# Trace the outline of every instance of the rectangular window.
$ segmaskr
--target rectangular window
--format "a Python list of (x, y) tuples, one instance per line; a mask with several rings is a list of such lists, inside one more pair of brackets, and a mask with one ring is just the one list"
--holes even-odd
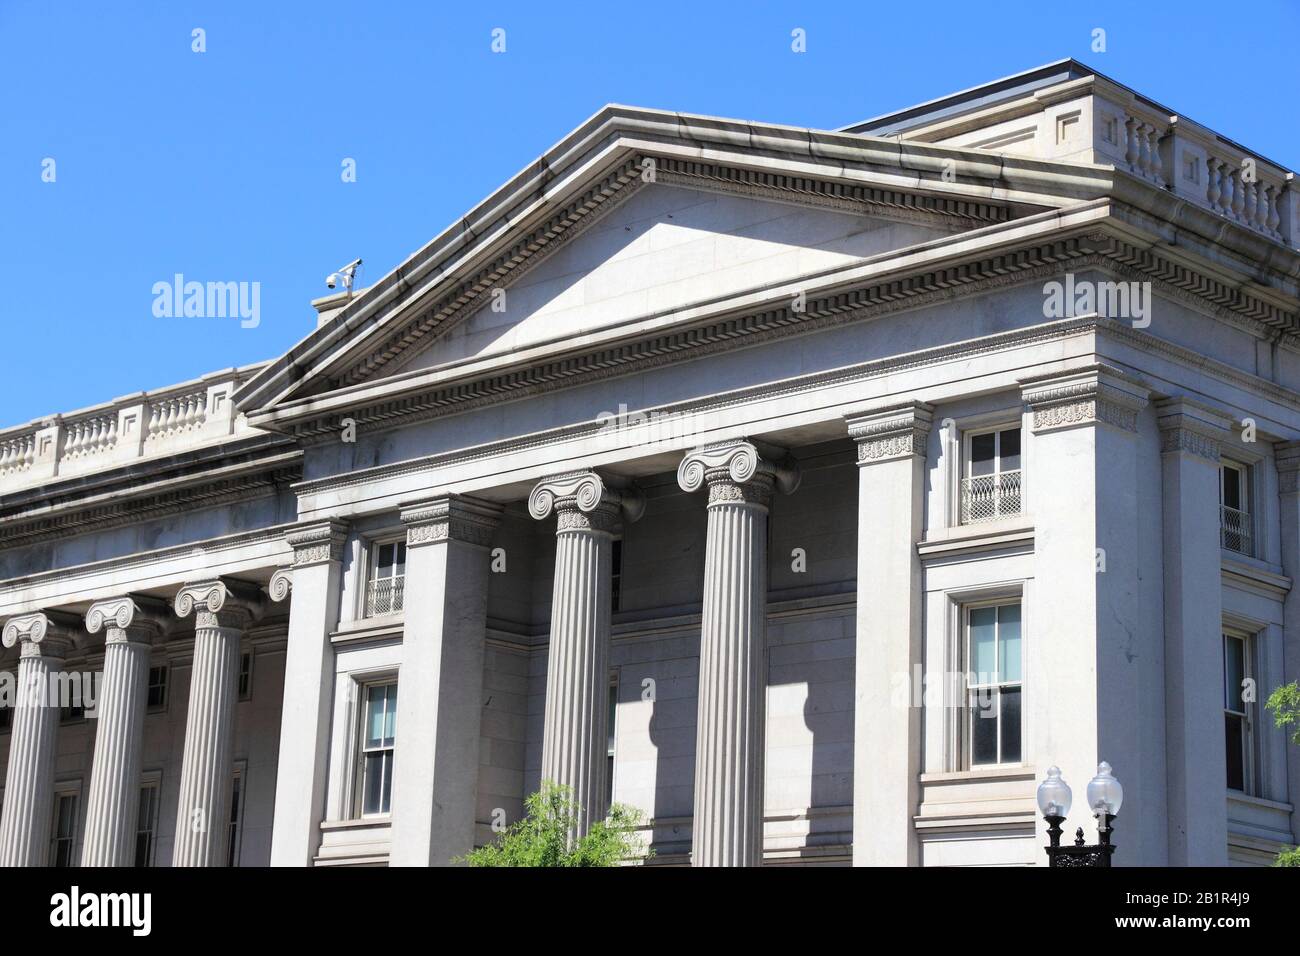
[(168, 665), (150, 666), (148, 677), (147, 702), (148, 709), (157, 711), (165, 709), (167, 704), (168, 672)]
[(1247, 793), (1253, 793), (1253, 704), (1245, 699), (1247, 682), (1253, 680), (1252, 655), (1252, 642), (1247, 635), (1223, 633), (1224, 708), (1225, 730), (1226, 782), (1229, 789)]
[(252, 651), (242, 652), (240, 659), (240, 669), (238, 681), (238, 694), (240, 700), (245, 701), (250, 700), (252, 695), (252, 672), (254, 655)]
[(154, 857), (158, 816), (160, 787), (158, 782), (150, 781), (141, 787), (137, 819), (134, 867), (151, 867), (154, 863)]
[(608, 693), (607, 750), (607, 774), (605, 792), (607, 808), (613, 801), (613, 784), (615, 761), (616, 731), (616, 722), (618, 699), (618, 685), (616, 677), (611, 680)]
[(50, 865), (56, 867), (69, 867), (74, 865), (79, 796), (75, 791), (56, 792), (53, 817), (50, 853)]
[(365, 617), (373, 617), (396, 613), (402, 611), (407, 544), (404, 540), (377, 542), (372, 545), (370, 571), (366, 592)]
[(75, 688), (79, 687), (79, 681), (72, 685), (72, 697), (69, 703), (60, 707), (60, 720), (65, 723), (82, 721), (86, 718), (84, 705), (80, 702), (79, 691)]
[(381, 815), (390, 813), (393, 762), (394, 757), (397, 691), (397, 682), (370, 684), (364, 688), (364, 702), (359, 746), (360, 800), (360, 816)]
[(969, 766), (1017, 764), (1022, 761), (1022, 678), (1021, 605), (1017, 603), (966, 608), (967, 660), (967, 753)]
[(1234, 462), (1223, 461), (1220, 472), (1221, 539), (1223, 549), (1247, 555), (1253, 554), (1253, 528), (1250, 510), (1250, 470), (1248, 466)]
[(228, 852), (226, 866), (231, 867), (237, 867), (239, 863), (242, 829), (242, 818), (244, 789), (243, 780), (243, 769), (241, 765), (235, 769), (232, 782), (230, 810), (228, 822), (227, 845)]
[(12, 726), (13, 711), (10, 703), (0, 704), (0, 733), (8, 732)]
[(1021, 513), (1021, 428), (1015, 427), (967, 435), (963, 477), (960, 484), (960, 524), (967, 524), (993, 520)]
[(622, 538), (616, 538), (612, 541), (611, 560), (611, 612), (616, 612), (620, 611), (621, 597), (622, 551)]

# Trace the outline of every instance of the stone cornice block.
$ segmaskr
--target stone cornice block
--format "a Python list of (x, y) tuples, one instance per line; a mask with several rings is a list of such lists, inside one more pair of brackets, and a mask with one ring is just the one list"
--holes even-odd
[(76, 644), (84, 641), (81, 619), (76, 615), (54, 610), (47, 610), (12, 617), (5, 623), (0, 640), (7, 649), (22, 641), (22, 656), (32, 655), (63, 657)]
[(151, 642), (159, 638), (174, 621), (165, 601), (143, 596), (127, 595), (95, 602), (88, 610), (85, 619), (87, 632), (91, 634), (107, 629), (106, 640), (127, 639), (143, 642)]
[(402, 505), (400, 514), (403, 524), (407, 526), (407, 547), (451, 541), (457, 541), (482, 547), (489, 547), (503, 511), (501, 505), (468, 496), (452, 494)]
[(529, 512), (536, 519), (545, 519), (553, 510), (557, 512), (557, 531), (578, 530), (599, 530), (614, 533), (621, 521), (636, 522), (645, 511), (645, 497), (635, 485), (628, 483), (622, 487), (615, 487), (595, 471), (580, 471), (551, 476), (541, 481), (532, 489), (528, 501)]
[(864, 409), (844, 416), (848, 433), (856, 442), (858, 463), (863, 466), (915, 456), (924, 459), (928, 437), (933, 421), (933, 407), (927, 403), (913, 401)]
[(742, 439), (707, 445), (689, 452), (680, 463), (677, 474), (679, 486), (686, 492), (694, 492), (708, 484), (710, 504), (725, 501), (747, 501), (765, 503), (774, 488), (786, 494), (794, 493), (800, 483), (801, 473), (796, 461), (784, 450), (748, 439)]
[(1077, 370), (1021, 380), (1022, 399), (1033, 413), (1033, 431), (1040, 432), (1102, 423), (1134, 433), (1137, 429), (1137, 414), (1148, 404), (1150, 391), (1139, 379), (1116, 368), (1100, 363)]
[(294, 552), (293, 564), (297, 567), (329, 561), (341, 560), (343, 548), (346, 541), (347, 527), (343, 522), (333, 520), (295, 530), (286, 535), (286, 541)]
[(1229, 437), (1232, 418), (1206, 405), (1188, 398), (1176, 397), (1162, 400), (1156, 403), (1157, 424), (1160, 430), (1162, 453), (1188, 452), (1217, 464), (1220, 460), (1222, 440)]

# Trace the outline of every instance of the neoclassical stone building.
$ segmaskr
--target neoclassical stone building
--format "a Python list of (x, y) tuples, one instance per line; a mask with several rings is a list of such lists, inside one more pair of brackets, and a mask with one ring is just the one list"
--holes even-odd
[(442, 864), (489, 839), (545, 777), (572, 786), (591, 820), (614, 799), (643, 809), (656, 864), (1043, 864), (1035, 785), (1056, 764), (1076, 791), (1066, 829), (1093, 828), (1082, 790), (1103, 758), (1125, 786), (1116, 864), (1260, 863), (1297, 838), (1300, 759), (1259, 703), (1300, 665), (1300, 194), (1293, 172), (1070, 60), (833, 132), (608, 106), (371, 287), (317, 300), (318, 323), (283, 357), (0, 431), (0, 668), (19, 691), (52, 674), (102, 673), (92, 704), (11, 702), (0, 714), (3, 864), (251, 865)]

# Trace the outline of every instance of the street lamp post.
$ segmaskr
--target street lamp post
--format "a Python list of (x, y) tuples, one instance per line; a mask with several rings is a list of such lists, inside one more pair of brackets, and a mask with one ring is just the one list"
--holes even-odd
[(1050, 845), (1044, 849), (1049, 856), (1049, 867), (1110, 867), (1115, 847), (1111, 841), (1113, 822), (1119, 811), (1123, 797), (1123, 789), (1112, 774), (1110, 765), (1104, 761), (1098, 765), (1098, 773), (1087, 785), (1088, 803), (1098, 821), (1098, 845), (1085, 845), (1082, 827), (1077, 829), (1074, 846), (1061, 846), (1062, 824), (1068, 814), (1072, 799), (1071, 789), (1061, 776), (1059, 768), (1052, 765), (1037, 791), (1037, 804), (1048, 825)]

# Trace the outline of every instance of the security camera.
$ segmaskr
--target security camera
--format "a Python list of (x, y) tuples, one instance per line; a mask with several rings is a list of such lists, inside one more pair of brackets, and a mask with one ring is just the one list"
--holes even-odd
[(341, 282), (345, 290), (351, 290), (357, 269), (362, 263), (362, 258), (357, 258), (336, 272), (329, 274), (326, 278), (327, 288), (334, 289)]

